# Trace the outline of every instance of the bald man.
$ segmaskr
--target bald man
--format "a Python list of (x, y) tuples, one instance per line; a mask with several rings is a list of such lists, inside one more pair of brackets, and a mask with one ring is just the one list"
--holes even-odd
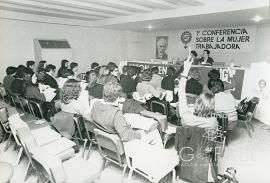
[(157, 40), (156, 51), (156, 59), (168, 60), (168, 54), (167, 56), (166, 51), (168, 44), (167, 40), (165, 38), (161, 38)]

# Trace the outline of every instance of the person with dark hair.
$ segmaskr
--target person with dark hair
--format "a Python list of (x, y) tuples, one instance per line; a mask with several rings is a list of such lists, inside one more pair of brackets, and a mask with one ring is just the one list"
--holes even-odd
[(197, 59), (197, 52), (193, 50), (191, 52), (191, 57), (193, 60), (192, 66), (193, 65), (198, 65), (200, 62), (198, 57)]
[(57, 77), (62, 77), (63, 73), (67, 70), (69, 65), (69, 61), (65, 59), (64, 58), (61, 62), (61, 66), (58, 71), (57, 73)]
[(224, 86), (223, 81), (217, 78), (213, 78), (208, 81), (208, 87), (212, 92), (215, 96), (215, 111), (218, 113), (224, 113), (228, 115), (228, 125), (227, 129), (230, 130), (234, 129), (237, 123), (236, 124), (237, 119), (236, 104), (235, 98), (233, 96), (230, 92), (224, 92)]
[(152, 80), (151, 78), (150, 82), (155, 89), (161, 89), (161, 87), (162, 77), (158, 74), (159, 72), (158, 67), (153, 67), (151, 68), (152, 76)]
[(196, 69), (190, 69), (189, 75), (190, 77), (191, 78), (187, 80), (186, 85), (186, 93), (191, 94), (199, 95), (201, 94), (203, 89), (203, 85), (199, 82), (201, 77), (200, 78), (200, 74), (198, 70)]
[(64, 84), (60, 92), (61, 107), (62, 111), (71, 113), (76, 114), (84, 115), (84, 113), (89, 107), (89, 99), (87, 91), (83, 90), (82, 89), (80, 85), (79, 81), (78, 81), (74, 79), (68, 79)]
[(122, 74), (120, 76), (120, 82), (122, 78), (126, 76), (127, 76), (127, 71), (129, 66), (125, 65), (124, 65), (122, 69)]
[(46, 66), (45, 71), (46, 72), (44, 77), (43, 84), (48, 85), (52, 88), (57, 89), (58, 89), (58, 85), (57, 82), (54, 77), (53, 78), (56, 68), (54, 65), (50, 64)]
[(213, 58), (209, 57), (210, 53), (210, 51), (208, 50), (204, 50), (203, 53), (203, 55), (201, 59), (199, 60), (200, 64), (204, 65), (208, 65), (212, 66), (213, 62), (214, 62)]
[(78, 71), (78, 63), (74, 62), (73, 61), (70, 65), (70, 70), (74, 72), (74, 76), (76, 76)]
[(32, 75), (36, 72), (34, 72), (35, 68), (35, 61), (30, 60), (26, 62), (27, 71), (28, 69), (30, 73), (31, 71)]
[(24, 94), (24, 90), (26, 85), (26, 83), (24, 79), (25, 74), (27, 69), (26, 68), (24, 65), (19, 65), (17, 68), (15, 75), (15, 80), (12, 82), (11, 87), (11, 92), (23, 95)]
[(104, 85), (106, 82), (106, 80), (108, 76), (109, 72), (108, 67), (104, 65), (105, 66), (101, 66), (99, 72), (99, 77), (97, 81), (97, 83)]
[(162, 93), (158, 90), (155, 89), (150, 82), (150, 81), (152, 78), (152, 71), (151, 73), (150, 69), (145, 69), (142, 74), (142, 82), (141, 82), (137, 84), (136, 90), (138, 93), (140, 97), (144, 97), (147, 94), (149, 94), (153, 96), (154, 97), (158, 98), (160, 97)]
[(84, 89), (87, 90), (90, 97), (92, 97), (102, 99), (103, 97), (103, 85), (98, 83), (97, 84), (98, 74), (95, 70), (91, 70), (89, 73), (88, 78), (88, 84), (86, 88)]
[(183, 67), (181, 67), (176, 71), (177, 70), (173, 67), (168, 67), (166, 76), (162, 79), (161, 86), (162, 89), (167, 90), (174, 91), (175, 86), (175, 82), (174, 81), (180, 74), (183, 70)]
[(91, 70), (95, 70), (98, 66), (99, 68), (99, 64), (97, 62), (93, 62), (91, 65)]
[(108, 65), (109, 74), (107, 78), (106, 79), (106, 83), (111, 81), (114, 82), (118, 83), (120, 82), (118, 78), (119, 74), (119, 71), (117, 65), (113, 62), (109, 62)]
[(57, 80), (58, 87), (61, 89), (66, 81), (69, 79), (72, 79), (73, 78), (75, 74), (72, 70), (68, 69), (67, 70), (66, 69), (62, 75), (62, 77), (58, 77)]
[(136, 83), (137, 72), (137, 68), (134, 66), (129, 66), (127, 69), (127, 75), (120, 80), (120, 84), (122, 88), (124, 93), (126, 94), (128, 98), (132, 98), (132, 93), (136, 91), (137, 81)]
[(47, 61), (43, 60), (41, 60), (38, 64), (37, 70), (39, 73), (39, 69), (40, 70), (46, 69), (45, 68), (47, 64)]
[(4, 88), (8, 91), (11, 91), (11, 87), (12, 83), (15, 79), (14, 76), (16, 72), (16, 67), (9, 66), (8, 68), (7, 66), (6, 73), (7, 75), (5, 76), (3, 80), (3, 84)]

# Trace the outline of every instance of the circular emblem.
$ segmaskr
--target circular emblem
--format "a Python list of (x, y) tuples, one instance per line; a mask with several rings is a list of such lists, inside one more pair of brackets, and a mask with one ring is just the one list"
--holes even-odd
[(264, 79), (260, 79), (262, 80), (259, 80), (258, 85), (261, 91), (262, 90), (266, 87), (266, 81)]
[(190, 31), (184, 31), (181, 35), (181, 39), (182, 43), (186, 44), (185, 45), (184, 48), (186, 49), (187, 48), (187, 44), (191, 41), (192, 37), (192, 35)]

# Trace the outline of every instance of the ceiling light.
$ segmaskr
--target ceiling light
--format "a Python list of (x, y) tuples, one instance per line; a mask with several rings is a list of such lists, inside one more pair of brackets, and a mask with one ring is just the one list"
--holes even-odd
[(261, 16), (257, 15), (252, 19), (252, 20), (256, 22), (260, 22), (263, 18)]
[(150, 30), (154, 28), (151, 24), (146, 27), (146, 28)]

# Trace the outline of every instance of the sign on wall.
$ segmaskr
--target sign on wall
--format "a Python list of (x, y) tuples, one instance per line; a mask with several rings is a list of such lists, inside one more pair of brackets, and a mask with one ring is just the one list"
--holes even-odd
[(195, 29), (182, 31), (180, 34), (180, 38), (184, 48), (186, 49), (190, 45), (193, 49), (200, 50), (208, 49), (209, 50), (234, 51), (251, 52), (254, 48), (256, 33), (256, 27), (252, 26), (246, 27), (229, 27), (215, 28)]

